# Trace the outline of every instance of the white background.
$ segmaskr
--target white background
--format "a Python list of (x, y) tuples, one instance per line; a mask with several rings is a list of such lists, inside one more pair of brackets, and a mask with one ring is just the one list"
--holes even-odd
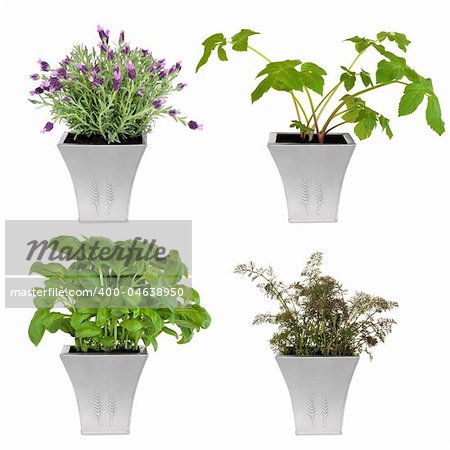
[[(204, 132), (194, 132), (162, 119), (151, 136), (134, 185), (130, 219), (192, 219), (194, 223), (194, 283), (213, 318), (212, 326), (184, 347), (162, 338), (159, 351), (149, 357), (135, 399), (131, 436), (81, 436), (72, 388), (58, 356), (63, 344), (69, 343), (66, 335), (46, 335), (38, 349), (29, 342), (26, 333), (32, 310), (2, 310), (2, 423), (7, 433), (6, 450), (30, 448), (65, 449), (173, 448), (196, 449), (260, 448), (372, 449), (443, 446), (448, 428), (448, 332), (449, 302), (448, 285), (450, 162), (449, 133), (440, 138), (426, 126), (423, 106), (413, 117), (395, 118), (401, 87), (390, 87), (367, 98), (370, 105), (392, 119), (394, 139), (389, 142), (378, 130), (370, 140), (359, 143), (346, 175), (338, 224), (289, 224), (281, 181), (266, 146), (269, 131), (286, 130), (293, 115), (288, 95), (272, 93), (251, 106), (249, 96), (263, 62), (251, 54), (230, 54), (230, 63), (213, 62), (194, 75), (203, 39), (216, 31), (231, 35), (243, 27), (262, 32), (252, 43), (275, 59), (296, 58), (321, 64), (333, 77), (353, 59), (353, 46), (342, 39), (358, 34), (370, 37), (382, 30), (402, 31), (411, 39), (407, 60), (417, 71), (433, 78), (446, 120), (450, 123), (448, 76), (448, 8), (437, 2), (336, 2), (194, 2), (114, 2), (53, 2), (42, 0), (38, 2), (5, 2), (2, 7), (1, 107), (3, 219), (76, 219), (76, 203), (69, 175), (55, 144), (65, 128), (58, 125), (52, 133), (38, 134), (49, 117), (44, 109), (37, 111), (26, 99), (32, 84), (26, 77), (35, 70), (38, 57), (54, 63), (60, 60), (75, 42), (97, 43), (96, 23), (111, 29), (115, 36), (123, 27), (131, 44), (152, 48), (155, 55), (184, 62), (182, 77), (190, 86), (172, 100), (175, 105), (206, 126)], [(343, 436), (295, 437), (289, 395), (267, 342), (273, 329), (249, 325), (254, 315), (272, 307), (248, 281), (232, 273), (234, 265), (252, 259), (262, 265), (272, 264), (282, 279), (293, 280), (311, 253), (317, 250), (325, 251), (325, 271), (341, 280), (350, 291), (361, 289), (399, 302), (398, 324), (386, 344), (375, 349), (373, 362), (362, 357), (349, 392)], [(377, 58), (369, 53), (363, 57), (363, 68), (373, 70)]]

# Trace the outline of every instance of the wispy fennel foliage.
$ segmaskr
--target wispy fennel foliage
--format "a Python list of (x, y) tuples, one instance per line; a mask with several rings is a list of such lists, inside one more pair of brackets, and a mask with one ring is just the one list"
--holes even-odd
[(390, 333), (395, 322), (392, 318), (386, 318), (382, 314), (398, 307), (397, 303), (358, 291), (354, 296), (347, 298), (346, 292), (338, 281), (321, 273), (322, 253), (314, 253), (308, 261), (299, 281), (287, 284), (278, 280), (271, 268), (259, 268), (253, 263), (238, 265), (234, 272), (248, 277), (253, 281), (257, 282), (257, 286), (264, 295), (278, 304), (279, 309), (277, 313), (272, 312), (256, 315), (253, 324), (267, 323), (279, 327), (269, 343), (275, 352), (285, 355), (312, 356), (355, 356), (365, 352), (371, 356), (370, 349), (379, 343), (385, 341), (386, 336)]

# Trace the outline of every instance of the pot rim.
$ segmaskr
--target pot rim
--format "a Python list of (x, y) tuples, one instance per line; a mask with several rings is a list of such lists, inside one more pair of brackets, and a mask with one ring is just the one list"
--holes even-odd
[(269, 138), (268, 145), (287, 146), (295, 146), (304, 147), (308, 146), (321, 147), (342, 147), (350, 145), (355, 147), (356, 143), (350, 133), (346, 132), (340, 133), (328, 133), (331, 135), (343, 136), (346, 141), (346, 144), (337, 144), (325, 143), (321, 144), (315, 143), (306, 143), (302, 144), (298, 143), (277, 143), (276, 138), (278, 134), (289, 134), (293, 135), (298, 134), (298, 132), (292, 131), (278, 131), (274, 132), (269, 132)]
[(125, 148), (147, 146), (147, 134), (141, 135), (142, 139), (142, 143), (138, 144), (88, 144), (66, 143), (64, 142), (70, 131), (65, 131), (58, 142), (57, 146), (78, 147), (82, 147), (82, 146), (86, 147), (101, 148), (110, 148), (127, 147)]
[(335, 355), (329, 356), (317, 356), (295, 355), (288, 355), (276, 354), (275, 357), (277, 359), (291, 358), (292, 359), (309, 359), (313, 360), (334, 359), (342, 359), (355, 360), (359, 360), (361, 356), (342, 356), (338, 355), (334, 356)]
[(116, 352), (118, 353), (110, 352), (82, 352), (70, 353), (70, 349), (74, 345), (64, 345), (60, 354), (60, 356), (65, 356), (76, 357), (85, 356), (89, 357), (94, 356), (125, 357), (142, 356), (148, 356), (147, 348), (141, 344), (139, 347), (139, 352), (133, 353), (122, 353)]

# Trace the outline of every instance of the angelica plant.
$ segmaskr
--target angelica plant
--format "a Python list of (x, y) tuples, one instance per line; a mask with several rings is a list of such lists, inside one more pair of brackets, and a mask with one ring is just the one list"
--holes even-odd
[(51, 120), (43, 127), (42, 132), (52, 131), (55, 122), (65, 122), (76, 140), (77, 136), (89, 137), (93, 142), (120, 143), (152, 131), (155, 120), (163, 116), (168, 116), (192, 129), (201, 129), (202, 125), (181, 115), (179, 110), (167, 104), (167, 100), (170, 95), (183, 89), (187, 84), (176, 81), (181, 69), (180, 61), (167, 67), (165, 59), (156, 59), (149, 50), (137, 47), (133, 48), (125, 40), (125, 33), (121, 31), (116, 45), (110, 41), (110, 32), (99, 26), (97, 30), (100, 38), (97, 48), (88, 49), (86, 45), (75, 45), (68, 55), (55, 65), (39, 59), (40, 71), (29, 76), (40, 84), (30, 91), (32, 104), (50, 108)]
[[(328, 133), (347, 124), (354, 124), (354, 131), (357, 137), (362, 140), (369, 137), (378, 124), (389, 138), (393, 136), (389, 119), (366, 104), (365, 95), (381, 88), (401, 87), (403, 91), (398, 107), (398, 115), (403, 116), (413, 113), (426, 98), (427, 103), (425, 116), (428, 124), (439, 136), (445, 132), (445, 125), (442, 119), (440, 105), (431, 80), (419, 74), (408, 65), (404, 57), (389, 50), (385, 44), (390, 43), (405, 54), (410, 41), (403, 33), (382, 31), (373, 39), (356, 36), (345, 40), (355, 44), (356, 56), (348, 66), (341, 66), (340, 78), (326, 91), (324, 89), (327, 72), (315, 62), (303, 62), (299, 59), (275, 61), (248, 43), (249, 38), (260, 33), (247, 29), (243, 29), (228, 40), (221, 32), (210, 36), (203, 42), (204, 52), (196, 67), (197, 72), (209, 59), (213, 51), (217, 51), (218, 58), (222, 61), (228, 61), (227, 47), (237, 52), (253, 52), (264, 60), (267, 65), (255, 76), (262, 79), (251, 94), (251, 99), (254, 103), (270, 90), (287, 92), (293, 103), (296, 117), (291, 123), (291, 127), (298, 129), (303, 140), (310, 140), (316, 139), (319, 144), (325, 142)], [(359, 66), (363, 55), (370, 51), (381, 57), (373, 74)], [(327, 115), (328, 108), (339, 93), (339, 97)]]
[(269, 324), (277, 326), (278, 330), (269, 341), (274, 351), (283, 355), (314, 356), (355, 356), (365, 352), (371, 356), (371, 348), (384, 341), (395, 323), (394, 319), (382, 316), (397, 307), (398, 303), (360, 292), (348, 298), (341, 284), (333, 278), (321, 273), (322, 253), (318, 252), (312, 255), (301, 274), (301, 280), (289, 284), (279, 281), (271, 268), (261, 268), (252, 263), (238, 265), (234, 272), (250, 278), (264, 295), (278, 304), (279, 310), (275, 313), (271, 312), (256, 315), (253, 324)]

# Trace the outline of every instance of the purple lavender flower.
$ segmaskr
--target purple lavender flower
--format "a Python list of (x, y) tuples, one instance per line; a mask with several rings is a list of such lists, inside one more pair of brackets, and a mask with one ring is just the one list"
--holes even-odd
[(154, 73), (156, 71), (156, 67), (153, 65), (149, 67), (149, 71), (150, 73)]
[(142, 56), (146, 57), (150, 55), (151, 54), (148, 49), (145, 49), (141, 48), (141, 50)]
[(90, 75), (89, 80), (94, 86), (98, 87), (103, 85), (104, 79), (100, 77), (91, 76)]
[(113, 84), (112, 89), (113, 87), (113, 90), (117, 91), (120, 87), (122, 76), (121, 72), (119, 68), (120, 67), (115, 66), (114, 69), (114, 73), (113, 78), (114, 76)]
[(124, 30), (121, 30), (119, 36), (119, 44), (124, 42)]
[(91, 71), (92, 75), (96, 76), (100, 71), (99, 65), (98, 67), (97, 65), (93, 67)]
[(136, 72), (133, 64), (131, 60), (129, 60), (126, 64), (127, 72), (128, 70), (128, 75), (131, 80), (134, 80), (136, 77)]
[(50, 70), (50, 66), (47, 62), (40, 59), (37, 61), (39, 65), (40, 63), (40, 70), (45, 72)]
[(141, 90), (143, 89), (138, 89), (136, 93), (139, 97), (143, 97), (144, 95), (143, 91)]
[(130, 47), (128, 43), (126, 43), (123, 48), (122, 51), (123, 54), (129, 54), (130, 52)]
[(53, 93), (62, 89), (62, 85), (58, 77), (50, 77), (50, 79), (48, 81), (48, 89), (49, 93)]
[(188, 127), (193, 130), (203, 130), (203, 125), (199, 124), (195, 121), (192, 120), (187, 123)]
[(181, 70), (181, 62), (179, 61), (171, 67), (168, 72), (168, 74), (172, 74), (173, 73)]
[(69, 98), (66, 94), (65, 96), (64, 94), (63, 99), (65, 102), (69, 102), (71, 101), (70, 96)]
[(180, 114), (180, 111), (176, 109), (170, 109), (169, 111), (169, 115), (173, 117), (175, 117), (175, 116)]
[(104, 30), (99, 24), (97, 27), (97, 31), (99, 35), (101, 41), (107, 44), (108, 44), (109, 40), (109, 30)]
[(163, 98), (159, 99), (155, 99), (152, 104), (155, 109), (157, 109), (161, 108), (161, 106), (165, 104), (166, 100)]
[(179, 83), (176, 87), (176, 89), (180, 91), (186, 87), (187, 85), (187, 83)]
[(68, 65), (71, 59), (68, 57), (67, 57), (63, 59), (60, 63), (61, 66), (64, 66)]
[(84, 73), (87, 73), (88, 71), (88, 69), (86, 65), (79, 63), (78, 64), (77, 62), (76, 67)]
[(98, 44), (98, 46), (100, 50), (101, 53), (105, 53), (108, 52), (108, 46), (103, 42), (102, 42)]
[(30, 96), (33, 96), (37, 94), (42, 94), (44, 92), (43, 88), (39, 86), (40, 87), (38, 87), (33, 90), (32, 90), (29, 92)]
[(67, 79), (67, 72), (66, 68), (62, 67), (52, 71), (52, 75), (55, 76)]
[(39, 75), (36, 73), (32, 74), (28, 77), (33, 80), (37, 80), (39, 79)]
[(54, 124), (51, 122), (47, 122), (43, 129), (42, 128), (41, 133), (45, 133), (51, 131), (53, 128)]
[(161, 80), (167, 76), (168, 75), (168, 71), (164, 70), (162, 70), (158, 75), (159, 79)]
[(163, 68), (164, 68), (165, 64), (165, 59), (161, 59), (161, 60), (156, 61), (156, 65), (155, 70), (159, 70)]
[(108, 50), (108, 56), (107, 54), (108, 60), (113, 60), (114, 58), (114, 51), (111, 49)]

